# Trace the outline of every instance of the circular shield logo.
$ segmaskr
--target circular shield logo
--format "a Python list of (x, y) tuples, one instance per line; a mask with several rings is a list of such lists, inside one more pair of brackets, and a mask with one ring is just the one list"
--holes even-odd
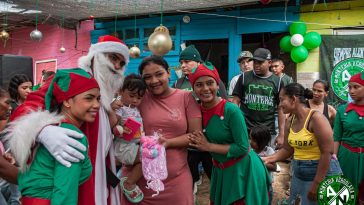
[(346, 178), (340, 175), (336, 175), (338, 176), (331, 176), (324, 179), (320, 184), (317, 191), (318, 200), (318, 204), (321, 205), (355, 205), (356, 193), (355, 189), (350, 181)]
[(364, 59), (362, 58), (349, 58), (347, 59), (342, 61), (337, 64), (334, 68), (331, 75), (331, 85), (334, 92), (339, 98), (345, 101), (349, 100), (348, 99), (348, 83), (351, 77), (352, 76), (360, 72), (364, 71)]

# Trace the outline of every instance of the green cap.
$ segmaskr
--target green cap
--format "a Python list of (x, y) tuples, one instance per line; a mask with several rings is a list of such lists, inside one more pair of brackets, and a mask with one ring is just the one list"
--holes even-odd
[(201, 58), (200, 54), (197, 49), (196, 49), (194, 45), (191, 45), (187, 47), (180, 53), (180, 56), (179, 61), (184, 60), (191, 60), (197, 62), (203, 62)]

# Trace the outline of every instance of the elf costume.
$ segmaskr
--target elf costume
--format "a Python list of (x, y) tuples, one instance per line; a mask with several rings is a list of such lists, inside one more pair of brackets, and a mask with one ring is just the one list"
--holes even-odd
[[(358, 105), (352, 102), (341, 106), (338, 108), (335, 120), (334, 127), (334, 142), (340, 142), (340, 146), (337, 154), (344, 176), (348, 178), (353, 184), (356, 189), (358, 189), (361, 182), (364, 178), (364, 110), (364, 105)], [(364, 87), (364, 71), (351, 77), (350, 82), (355, 82), (360, 84)], [(360, 190), (359, 192), (364, 193), (364, 190)]]
[[(32, 145), (31, 141), (27, 140), (27, 133), (20, 134), (26, 128), (20, 127), (16, 124), (11, 123), (9, 128), (12, 132), (8, 135), (10, 148), (20, 166), (20, 172), (18, 176), (18, 181), (19, 189), (22, 194), (22, 205), (28, 205), (35, 204), (44, 205), (48, 204), (57, 205), (65, 204), (70, 205), (76, 205), (78, 200), (78, 187), (88, 179), (91, 174), (92, 167), (87, 150), (82, 152), (85, 158), (77, 163), (72, 163), (71, 167), (67, 168), (54, 159), (53, 157), (43, 145), (39, 144), (33, 148), (33, 152), (29, 152)], [(100, 88), (94, 78), (84, 70), (77, 68), (78, 69), (59, 70), (54, 77), (49, 87), (45, 96), (45, 107), (48, 113), (56, 119), (60, 119), (61, 122), (59, 126), (82, 133), (76, 126), (65, 119), (59, 113), (49, 113), (50, 110), (55, 110), (66, 100), (94, 88)], [(87, 137), (85, 136), (76, 140), (88, 147)]]
[[(110, 105), (113, 99), (113, 95), (120, 89), (122, 82), (124, 70), (129, 61), (129, 48), (119, 39), (112, 36), (101, 36), (96, 44), (91, 45), (88, 54), (79, 59), (79, 67), (93, 74), (100, 87), (101, 99), (102, 106), (94, 123), (84, 123), (81, 129), (88, 138), (89, 146), (89, 155), (93, 168), (91, 176), (79, 189), (79, 200), (78, 204), (83, 205), (120, 205), (120, 192), (118, 187), (113, 188), (107, 181), (107, 175), (116, 173), (114, 152), (113, 145), (113, 138), (107, 113), (111, 109)], [(27, 126), (32, 128), (27, 132), (29, 136), (29, 140), (33, 142), (38, 134), (45, 126), (56, 123), (59, 123), (59, 119), (53, 119), (54, 117), (50, 116), (45, 117), (45, 113), (40, 111), (29, 113), (29, 111), (35, 110), (44, 109), (44, 102), (41, 103), (46, 91), (48, 80), (39, 90), (29, 94), (26, 100), (15, 112), (11, 118), (12, 121), (22, 115), (27, 114), (26, 120), (21, 121), (15, 120), (21, 126), (25, 126), (32, 119), (32, 125)], [(105, 55), (106, 53), (113, 54), (119, 54), (123, 56), (125, 64), (120, 70), (115, 70), (109, 59)], [(37, 99), (38, 103), (31, 102), (29, 99)]]
[[(209, 142), (217, 144), (231, 145), (227, 154), (211, 153), (213, 160), (213, 165), (210, 187), (210, 194), (211, 204), (222, 205), (227, 204), (265, 205), (269, 203), (269, 192), (271, 183), (269, 174), (263, 162), (260, 158), (250, 147), (247, 130), (243, 114), (236, 105), (223, 99), (219, 103), (212, 108), (208, 109), (201, 107), (202, 111), (204, 134)], [(211, 63), (202, 64), (192, 71), (189, 79), (192, 86), (197, 79), (203, 76), (210, 76), (219, 82), (219, 74)]]

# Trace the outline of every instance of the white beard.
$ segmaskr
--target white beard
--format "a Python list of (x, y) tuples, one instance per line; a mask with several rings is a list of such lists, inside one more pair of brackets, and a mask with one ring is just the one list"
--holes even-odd
[(111, 108), (110, 104), (112, 103), (114, 96), (120, 89), (123, 83), (124, 77), (124, 70), (122, 70), (118, 71), (114, 69), (114, 66), (105, 55), (106, 54), (99, 53), (101, 54), (97, 54), (94, 56), (93, 65), (93, 74), (100, 87), (101, 99), (101, 103), (106, 110), (110, 112)]

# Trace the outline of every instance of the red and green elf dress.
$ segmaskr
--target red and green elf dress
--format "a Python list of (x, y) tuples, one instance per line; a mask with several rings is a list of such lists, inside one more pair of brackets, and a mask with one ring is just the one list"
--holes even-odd
[(262, 160), (250, 147), (247, 130), (243, 114), (239, 108), (234, 104), (223, 99), (222, 101), (214, 107), (210, 109), (202, 109), (203, 117), (204, 133), (209, 142), (219, 144), (230, 144), (230, 148), (227, 154), (223, 154), (211, 153), (214, 163), (210, 186), (210, 194), (211, 202), (215, 205), (225, 205), (239, 203), (243, 200), (246, 205), (264, 205), (269, 204), (269, 192), (271, 184), (271, 180), (268, 172)]
[[(27, 197), (43, 199), (49, 199), (51, 205), (76, 205), (78, 201), (78, 191), (79, 185), (85, 182), (89, 177), (91, 175), (92, 167), (88, 154), (88, 150), (80, 152), (84, 155), (85, 159), (77, 163), (72, 163), (71, 167), (66, 167), (58, 162), (48, 151), (42, 144), (37, 149), (34, 159), (31, 164), (30, 168), (25, 172), (19, 172), (18, 178), (19, 190), (21, 191), (23, 198)], [(67, 123), (61, 123), (61, 127), (76, 131), (82, 133), (78, 128), (71, 124)], [(82, 139), (75, 139), (87, 147), (89, 146), (85, 135)]]
[(334, 141), (340, 142), (340, 144), (337, 156), (343, 172), (344, 176), (348, 178), (353, 184), (356, 189), (358, 189), (359, 185), (364, 179), (364, 112), (364, 106), (356, 105), (351, 103), (340, 106), (338, 109), (335, 120), (334, 127)]

